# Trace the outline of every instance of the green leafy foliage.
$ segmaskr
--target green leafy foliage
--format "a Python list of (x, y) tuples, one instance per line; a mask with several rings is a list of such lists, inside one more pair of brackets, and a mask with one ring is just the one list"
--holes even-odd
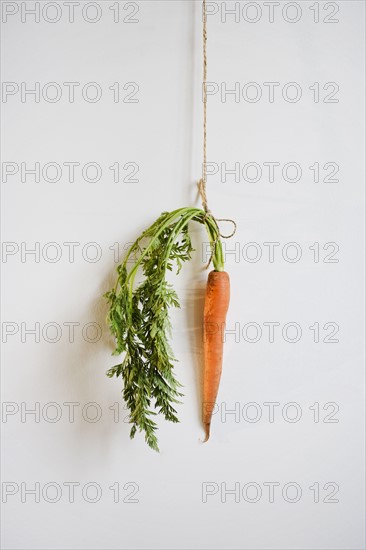
[[(160, 413), (167, 420), (175, 423), (179, 421), (175, 407), (183, 395), (180, 391), (181, 385), (175, 377), (173, 364), (176, 360), (169, 343), (172, 328), (169, 317), (169, 308), (180, 308), (178, 297), (172, 286), (166, 279), (167, 272), (176, 268), (179, 274), (184, 262), (190, 260), (193, 250), (188, 228), (189, 221), (194, 220), (205, 224), (214, 249), (214, 262), (218, 268), (222, 253), (216, 224), (201, 209), (185, 208), (170, 213), (164, 212), (155, 223), (142, 234), (132, 246), (123, 263), (117, 268), (118, 276), (115, 288), (105, 294), (109, 304), (108, 324), (115, 339), (115, 348), (114, 355), (124, 354), (123, 361), (107, 371), (109, 377), (123, 377), (123, 397), (129, 409), (131, 428), (130, 437), (133, 438), (138, 430), (144, 432), (147, 444), (158, 452), (158, 443), (156, 435), (157, 425), (153, 418)], [(134, 280), (139, 268), (142, 272), (143, 278), (141, 283), (134, 289)]]

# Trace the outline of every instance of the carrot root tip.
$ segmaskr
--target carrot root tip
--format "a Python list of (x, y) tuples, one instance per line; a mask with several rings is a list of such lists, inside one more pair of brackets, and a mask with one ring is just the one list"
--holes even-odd
[(205, 440), (204, 438), (203, 443), (207, 442), (209, 440), (210, 436), (210, 424), (206, 424), (205, 427)]

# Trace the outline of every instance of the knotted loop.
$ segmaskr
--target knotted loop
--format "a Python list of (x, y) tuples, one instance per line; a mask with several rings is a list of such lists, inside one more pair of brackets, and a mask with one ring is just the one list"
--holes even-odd
[[(237, 230), (237, 225), (235, 221), (231, 219), (226, 218), (220, 219), (215, 218), (212, 213), (208, 207), (206, 189), (206, 187), (203, 178), (198, 183), (198, 187), (201, 198), (203, 208), (205, 212), (205, 218), (210, 217), (213, 221), (217, 228), (217, 236), (215, 240), (212, 245), (212, 249), (210, 259), (204, 269), (208, 269), (211, 263), (215, 253), (217, 244), (219, 237), (226, 239), (232, 238), (235, 234)], [(228, 235), (224, 235), (220, 230), (218, 222), (227, 222), (233, 224), (233, 231)]]
[(216, 222), (224, 222), (231, 223), (233, 226), (233, 230), (229, 235), (225, 235), (219, 230), (220, 237), (224, 239), (228, 239), (232, 238), (235, 234), (237, 230), (237, 225), (235, 221), (231, 219), (217, 219), (216, 217), (215, 221), (218, 227), (218, 223)]
[[(210, 216), (214, 221), (215, 225), (217, 226), (218, 232), (221, 238), (226, 239), (232, 238), (235, 234), (237, 230), (237, 226), (236, 222), (232, 219), (224, 218), (220, 219), (214, 217), (211, 211), (208, 207), (207, 195), (206, 190), (206, 186), (202, 177), (198, 183), (199, 192), (203, 208), (206, 214), (206, 216)], [(225, 222), (233, 224), (233, 231), (228, 235), (224, 235), (220, 230), (218, 222)]]

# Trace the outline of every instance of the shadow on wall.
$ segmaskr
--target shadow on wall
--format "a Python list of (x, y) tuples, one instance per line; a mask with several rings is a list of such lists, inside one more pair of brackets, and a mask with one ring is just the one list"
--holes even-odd
[[(75, 460), (79, 460), (81, 466), (91, 452), (102, 460), (106, 459), (108, 455), (113, 450), (116, 436), (120, 440), (122, 445), (128, 445), (130, 426), (126, 421), (128, 412), (124, 408), (121, 392), (123, 382), (114, 378), (112, 382), (105, 374), (108, 369), (118, 362), (119, 358), (111, 356), (114, 346), (113, 340), (106, 322), (108, 308), (107, 302), (102, 295), (115, 284), (116, 277), (115, 269), (108, 266), (108, 274), (97, 286), (95, 293), (95, 299), (89, 302), (89, 306), (83, 311), (78, 312), (79, 324), (84, 326), (92, 320), (94, 327), (99, 327), (98, 341), (90, 342), (94, 337), (91, 330), (88, 339), (81, 336), (62, 348), (61, 361), (55, 368), (59, 370), (53, 378), (53, 384), (59, 383), (64, 387), (61, 392), (64, 402), (72, 403), (74, 408), (74, 421), (69, 420), (68, 429), (63, 436), (71, 454), (75, 455)], [(50, 361), (54, 353), (54, 347), (50, 353)], [(63, 410), (67, 411), (66, 406), (60, 403)]]

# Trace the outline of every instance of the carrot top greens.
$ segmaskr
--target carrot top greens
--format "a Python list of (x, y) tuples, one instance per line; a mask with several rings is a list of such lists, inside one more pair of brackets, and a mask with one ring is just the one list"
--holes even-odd
[[(105, 294), (109, 304), (108, 323), (115, 338), (115, 350), (112, 355), (124, 354), (123, 361), (107, 371), (109, 377), (123, 377), (123, 397), (130, 412), (131, 438), (135, 436), (137, 430), (144, 432), (147, 444), (154, 450), (159, 451), (156, 434), (157, 424), (153, 419), (155, 415), (162, 414), (167, 421), (179, 422), (174, 406), (183, 395), (180, 391), (181, 386), (174, 374), (173, 364), (176, 360), (169, 343), (171, 328), (169, 316), (169, 307), (180, 307), (177, 294), (166, 279), (167, 271), (172, 271), (175, 264), (178, 274), (184, 262), (190, 260), (193, 250), (188, 228), (189, 221), (195, 221), (205, 225), (212, 248), (212, 259), (215, 271), (223, 271), (223, 255), (219, 232), (216, 221), (203, 210), (189, 207), (164, 213), (138, 238), (129, 250), (122, 264), (117, 267), (118, 278), (114, 289)], [(139, 286), (134, 284), (139, 267), (142, 271), (143, 279)]]

